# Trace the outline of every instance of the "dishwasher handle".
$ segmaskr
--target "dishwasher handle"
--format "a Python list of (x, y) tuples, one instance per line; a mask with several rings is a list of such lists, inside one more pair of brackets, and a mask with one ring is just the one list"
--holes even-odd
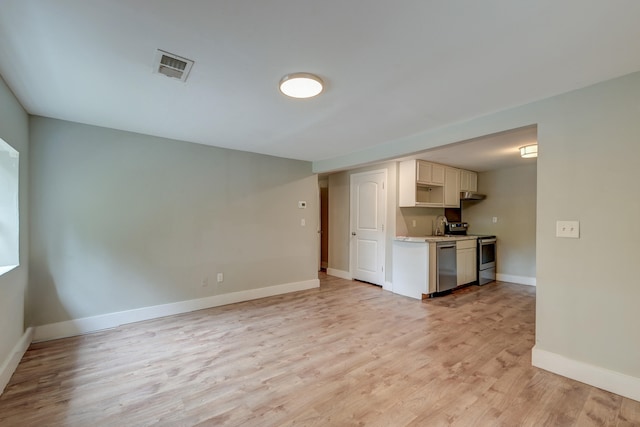
[(454, 242), (441, 242), (436, 244), (437, 248), (456, 248), (456, 243)]

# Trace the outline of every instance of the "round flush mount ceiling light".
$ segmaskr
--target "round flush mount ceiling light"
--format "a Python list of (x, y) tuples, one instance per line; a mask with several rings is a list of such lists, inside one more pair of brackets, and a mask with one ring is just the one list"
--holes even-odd
[(538, 145), (536, 144), (531, 144), (533, 145), (529, 145), (523, 146), (519, 148), (521, 157), (524, 158), (534, 158), (538, 156)]
[(321, 93), (323, 89), (323, 81), (317, 76), (313, 74), (300, 72), (302, 73), (294, 73), (286, 75), (280, 80), (279, 88), (282, 93), (287, 96), (300, 99), (313, 97)]

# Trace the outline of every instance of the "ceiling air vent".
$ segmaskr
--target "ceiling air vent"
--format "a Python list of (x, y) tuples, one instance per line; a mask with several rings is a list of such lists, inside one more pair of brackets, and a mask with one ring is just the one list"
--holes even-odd
[(156, 55), (154, 67), (154, 72), (173, 78), (175, 78), (184, 82), (187, 78), (194, 62), (190, 60), (168, 52), (158, 49)]

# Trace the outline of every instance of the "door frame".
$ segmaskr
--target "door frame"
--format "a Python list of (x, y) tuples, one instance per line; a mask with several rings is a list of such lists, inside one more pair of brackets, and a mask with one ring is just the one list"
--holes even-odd
[(387, 222), (388, 200), (388, 169), (378, 169), (374, 170), (350, 174), (349, 181), (349, 270), (349, 275), (354, 279), (355, 265), (355, 239), (351, 238), (354, 231), (355, 218), (354, 216), (355, 210), (353, 205), (353, 185), (354, 177), (361, 177), (366, 175), (370, 175), (382, 173), (384, 182), (382, 196), (382, 212), (378, 213), (382, 215), (383, 233), (383, 238), (381, 242), (382, 257), (383, 263), (383, 270), (380, 274), (381, 279), (379, 285), (384, 289), (388, 289), (386, 277), (386, 249), (388, 226)]

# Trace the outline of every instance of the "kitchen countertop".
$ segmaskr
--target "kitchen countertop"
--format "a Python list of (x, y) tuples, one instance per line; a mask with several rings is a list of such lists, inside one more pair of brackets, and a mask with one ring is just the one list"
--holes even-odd
[(457, 236), (451, 235), (447, 235), (443, 236), (396, 236), (394, 240), (398, 241), (413, 242), (419, 243), (426, 242), (437, 242), (448, 241), (471, 240), (477, 240), (478, 236), (473, 236), (461, 235)]

